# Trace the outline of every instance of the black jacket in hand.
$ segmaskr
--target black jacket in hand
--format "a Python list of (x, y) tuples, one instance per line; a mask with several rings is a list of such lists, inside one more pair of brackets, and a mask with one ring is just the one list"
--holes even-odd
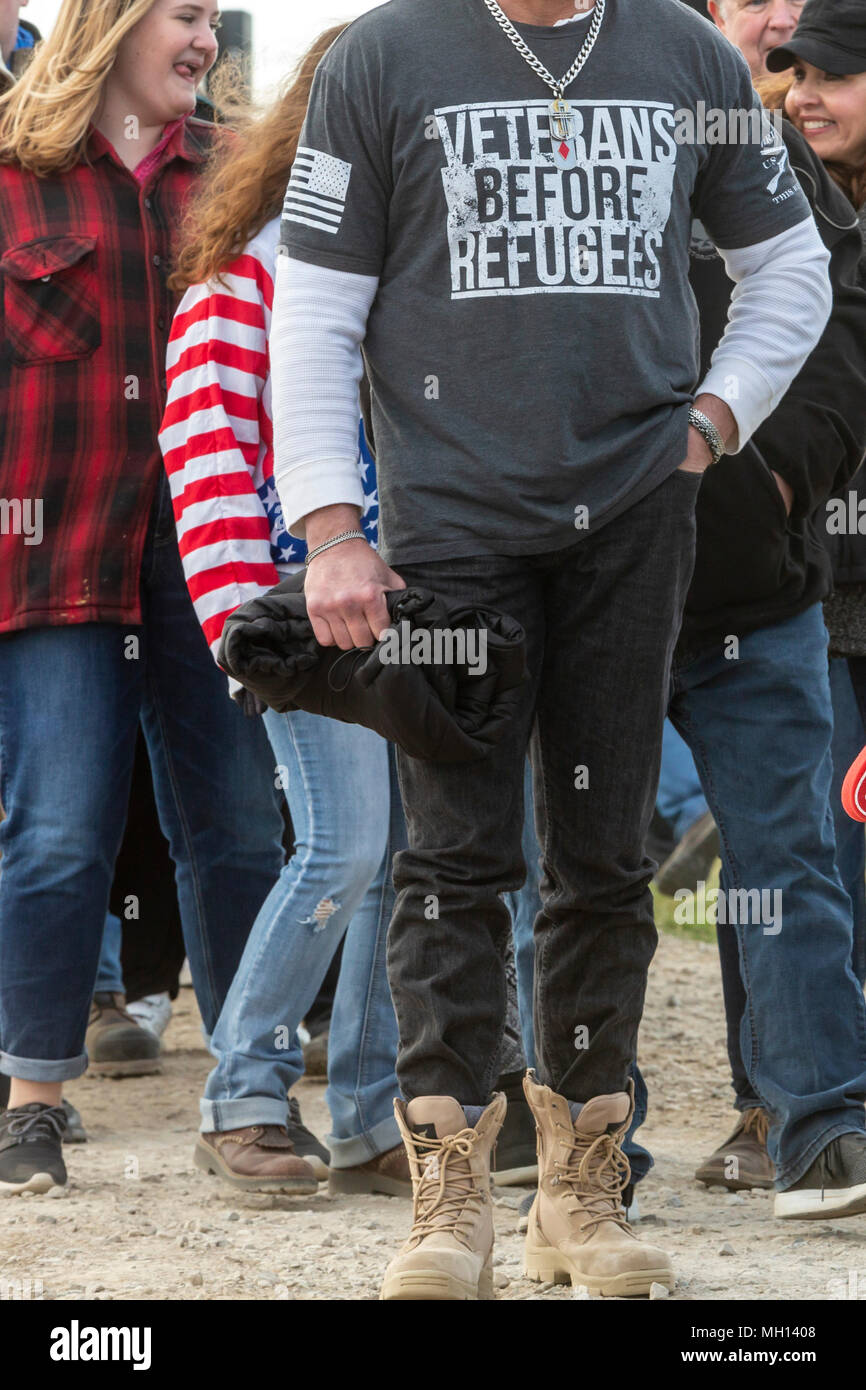
[(347, 651), (318, 645), (308, 616), (303, 588), (304, 575), (300, 572), (235, 611), (225, 623), (218, 659), (224, 669), (278, 713), (298, 709), (371, 728), (415, 758), (448, 762), (468, 762), (484, 757), (503, 736), (520, 700), (520, 688), (525, 680), (525, 635), (518, 623), (496, 611), (470, 606), (448, 608), (429, 592), (415, 587), (386, 594), (393, 630), (403, 636), (423, 629), (430, 633), (468, 631), (486, 634), (486, 670), (473, 672), (471, 665), (395, 663), (382, 660), (389, 652), (382, 641), (372, 648)]
[[(824, 596), (829, 590), (829, 562), (817, 528), (824, 529), (824, 501), (853, 477), (866, 449), (866, 292), (857, 272), (862, 247), (855, 212), (801, 135), (786, 121), (783, 133), (791, 162), (811, 206), (823, 239), (831, 254), (830, 274), (834, 295), (833, 311), (821, 339), (774, 413), (761, 425), (741, 454), (725, 457), (705, 474), (697, 500), (697, 561), (684, 615), (681, 645), (695, 649), (729, 634), (738, 635), (791, 618)], [(700, 313), (702, 372), (724, 332), (733, 287), (715, 250), (693, 238), (691, 280)], [(792, 513), (788, 518), (771, 470), (778, 472), (795, 492)]]

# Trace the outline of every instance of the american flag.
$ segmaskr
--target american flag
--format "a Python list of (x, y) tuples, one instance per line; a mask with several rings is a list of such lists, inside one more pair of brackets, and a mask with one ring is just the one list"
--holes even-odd
[(283, 209), (283, 218), (334, 234), (339, 230), (345, 208), (347, 192), (352, 168), (351, 164), (314, 149), (299, 146), (289, 182)]

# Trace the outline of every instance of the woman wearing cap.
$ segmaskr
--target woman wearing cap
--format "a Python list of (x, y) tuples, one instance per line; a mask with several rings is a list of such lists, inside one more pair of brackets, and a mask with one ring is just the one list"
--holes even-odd
[[(767, 65), (772, 75), (757, 85), (766, 104), (783, 111), (801, 133), (855, 208), (866, 246), (866, 4), (861, 0), (810, 0), (794, 37), (768, 55)], [(818, 518), (819, 532), (832, 561), (834, 590), (824, 603), (824, 618), (830, 636), (831, 676), (834, 710), (834, 811), (839, 868), (855, 902), (855, 921), (862, 898), (863, 833), (840, 813), (838, 794), (846, 770), (866, 727), (866, 536), (849, 524), (852, 513), (859, 521), (858, 501), (866, 492), (866, 479), (862, 468), (837, 500), (831, 498), (825, 514)], [(866, 760), (866, 748), (855, 760), (844, 786), (859, 787)], [(862, 979), (864, 972), (863, 945), (855, 932), (854, 972)], [(866, 820), (866, 809), (858, 814), (854, 799), (843, 794), (845, 809)], [(866, 279), (866, 250), (860, 272)]]
[[(769, 53), (766, 66), (773, 75), (757, 85), (767, 106), (780, 108), (803, 135), (857, 211), (866, 248), (866, 4), (863, 0), (809, 0), (793, 39)], [(830, 636), (830, 656), (846, 659), (861, 715), (866, 726), (866, 536), (850, 524), (850, 514), (858, 518), (857, 497), (866, 491), (862, 468), (843, 495), (844, 508), (828, 503), (826, 544), (833, 562), (834, 591), (825, 603), (825, 619)], [(866, 249), (860, 269), (866, 279)], [(850, 507), (849, 492), (855, 492), (855, 507)]]
[(784, 104), (784, 112), (797, 127), (860, 212), (866, 201), (866, 3), (862, 0), (809, 0), (793, 39), (769, 53), (766, 66), (772, 74), (784, 74), (780, 84), (767, 83), (762, 94), (768, 104)]

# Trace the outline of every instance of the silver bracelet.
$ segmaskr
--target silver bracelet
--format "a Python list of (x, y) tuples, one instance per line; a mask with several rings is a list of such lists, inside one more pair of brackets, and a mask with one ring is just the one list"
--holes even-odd
[(338, 544), (351, 539), (360, 539), (366, 541), (366, 537), (362, 531), (354, 529), (339, 534), (333, 537), (307, 554), (304, 561), (305, 568), (309, 566), (313, 558), (330, 548)]
[(689, 423), (702, 435), (712, 454), (712, 465), (717, 464), (726, 451), (725, 442), (720, 432), (713, 422), (701, 411), (692, 405), (689, 411)]

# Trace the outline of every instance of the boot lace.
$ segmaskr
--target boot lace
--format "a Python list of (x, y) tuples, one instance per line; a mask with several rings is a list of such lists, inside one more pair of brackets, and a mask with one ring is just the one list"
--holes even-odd
[(754, 1108), (744, 1113), (741, 1129), (744, 1134), (753, 1132), (758, 1143), (766, 1148), (767, 1144), (769, 1125), (769, 1117), (764, 1109)]
[(422, 1165), (421, 1177), (416, 1186), (413, 1202), (413, 1223), (410, 1242), (413, 1246), (433, 1233), (449, 1229), (462, 1244), (471, 1250), (471, 1221), (482, 1201), (482, 1195), (467, 1160), (478, 1137), (476, 1129), (466, 1129), (453, 1136), (433, 1139), (412, 1132), (412, 1140)]
[(612, 1221), (626, 1231), (630, 1230), (622, 1204), (622, 1193), (631, 1176), (630, 1164), (619, 1144), (617, 1134), (602, 1133), (589, 1143), (573, 1132), (574, 1146), (566, 1163), (554, 1161), (556, 1173), (552, 1184), (556, 1186), (567, 1185), (571, 1201), (569, 1207), (571, 1215), (581, 1211), (587, 1216), (578, 1228), (582, 1232), (598, 1226), (602, 1222)]

